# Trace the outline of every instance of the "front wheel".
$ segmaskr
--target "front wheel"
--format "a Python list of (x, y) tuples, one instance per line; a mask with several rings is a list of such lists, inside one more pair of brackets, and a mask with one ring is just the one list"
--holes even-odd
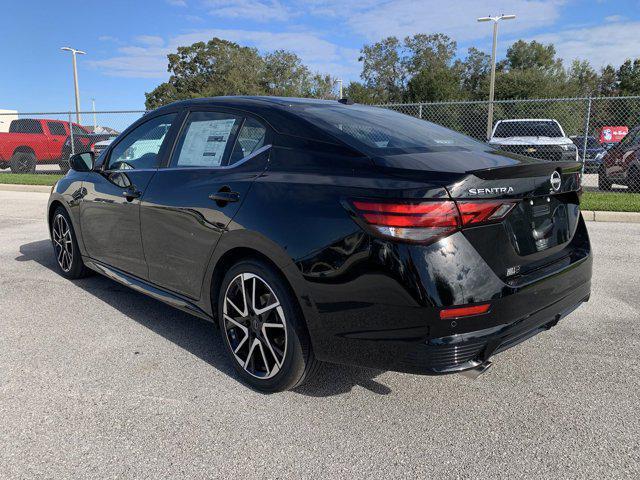
[(262, 392), (274, 392), (288, 390), (303, 383), (316, 369), (318, 363), (313, 354), (302, 314), (290, 289), (275, 269), (260, 260), (244, 260), (233, 266), (224, 277), (220, 290), (217, 311), (225, 348), (236, 371), (245, 383)]
[(84, 277), (89, 273), (82, 260), (75, 234), (70, 218), (66, 210), (59, 206), (54, 213), (51, 225), (51, 236), (56, 259), (60, 273), (65, 277), (71, 279), (76, 279)]

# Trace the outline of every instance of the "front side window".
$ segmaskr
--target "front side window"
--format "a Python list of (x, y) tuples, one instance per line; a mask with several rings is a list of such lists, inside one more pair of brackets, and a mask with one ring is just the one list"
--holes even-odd
[(164, 140), (172, 124), (176, 117), (176, 114), (168, 114), (157, 117), (142, 124), (132, 131), (117, 144), (111, 152), (108, 169), (111, 170), (134, 169), (142, 169), (157, 168), (159, 164), (159, 159), (158, 155)]
[(87, 133), (85, 130), (78, 125), (76, 124), (72, 124), (72, 131), (74, 135), (86, 135)]
[(66, 131), (64, 125), (64, 124), (57, 122), (48, 122), (47, 124), (49, 131), (51, 135), (61, 136), (65, 136), (66, 135)]
[(221, 166), (226, 155), (231, 146), (241, 122), (242, 118), (231, 114), (220, 112), (194, 112), (189, 117), (176, 149), (176, 154), (174, 166), (179, 167), (217, 167)]

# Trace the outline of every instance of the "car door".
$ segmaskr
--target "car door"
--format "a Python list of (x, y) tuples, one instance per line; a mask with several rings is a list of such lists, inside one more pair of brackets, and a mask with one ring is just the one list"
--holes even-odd
[(49, 134), (50, 141), (48, 145), (47, 159), (59, 159), (62, 155), (62, 148), (67, 137), (67, 130), (65, 127), (65, 123), (60, 121), (47, 121), (46, 123)]
[(258, 119), (239, 113), (212, 109), (191, 111), (185, 122), (170, 161), (164, 168), (160, 168), (150, 184), (141, 205), (142, 236), (150, 281), (171, 290), (195, 299), (200, 298), (203, 277), (214, 248), (241, 205), (253, 182), (266, 168), (270, 148), (268, 127)]
[(81, 203), (80, 212), (82, 234), (86, 250), (90, 257), (143, 279), (148, 279), (148, 269), (145, 261), (141, 238), (140, 221), (140, 203), (144, 196), (148, 185), (165, 156), (175, 134), (170, 129), (177, 126), (177, 113), (170, 113), (147, 119), (121, 138), (110, 148), (101, 167), (89, 175), (83, 184), (85, 194)]

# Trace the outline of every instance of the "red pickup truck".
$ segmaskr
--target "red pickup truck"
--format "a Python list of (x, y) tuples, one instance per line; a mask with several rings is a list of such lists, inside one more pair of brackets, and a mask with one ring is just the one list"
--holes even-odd
[[(63, 147), (70, 137), (69, 123), (60, 120), (40, 119), (18, 119), (11, 122), (8, 133), (0, 133), (0, 169), (10, 167), (13, 173), (30, 173), (35, 171), (36, 164), (59, 164), (62, 170), (68, 169), (68, 154)], [(73, 123), (72, 126), (75, 145), (80, 144), (89, 149), (94, 140), (90, 132), (80, 125)]]

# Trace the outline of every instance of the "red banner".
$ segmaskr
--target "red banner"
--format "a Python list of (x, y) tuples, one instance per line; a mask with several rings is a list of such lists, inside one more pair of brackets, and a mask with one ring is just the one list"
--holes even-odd
[(615, 143), (619, 142), (627, 135), (628, 131), (628, 126), (603, 126), (600, 133), (600, 143)]

